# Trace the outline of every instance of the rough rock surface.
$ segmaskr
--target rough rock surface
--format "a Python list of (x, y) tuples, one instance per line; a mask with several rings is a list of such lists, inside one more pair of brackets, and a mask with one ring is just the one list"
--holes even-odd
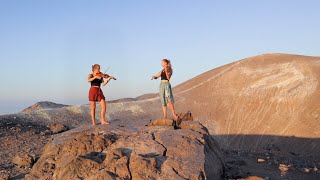
[(8, 180), (9, 179), (9, 175), (4, 173), (0, 173), (0, 180)]
[(49, 124), (47, 127), (54, 133), (59, 133), (69, 130), (69, 126), (68, 128), (66, 125), (59, 123), (51, 123), (53, 124)]
[(19, 166), (23, 166), (32, 167), (32, 166), (34, 162), (34, 157), (30, 156), (32, 155), (24, 154), (18, 154), (13, 158), (12, 163)]
[[(19, 177), (23, 177), (26, 172), (27, 174), (30, 170), (29, 163), (32, 165), (29, 155), (36, 159), (42, 152), (43, 148), (50, 138), (52, 134), (45, 126), (34, 124), (29, 122), (21, 121), (20, 122), (8, 119), (0, 121), (0, 179), (10, 175), (10, 179), (19, 179)], [(19, 158), (15, 157), (17, 156), (22, 156)], [(24, 156), (27, 156), (25, 160)]]
[(174, 126), (174, 121), (172, 119), (164, 118), (161, 118), (154, 120), (149, 123), (148, 126)]
[(38, 161), (33, 167), (30, 174), (26, 175), (26, 179), (79, 179), (83, 178), (88, 179), (182, 179), (221, 179), (224, 172), (224, 163), (222, 159), (222, 153), (219, 147), (215, 141), (208, 133), (207, 129), (198, 122), (190, 121), (181, 123), (181, 129), (176, 130), (172, 127), (162, 126), (150, 126), (128, 127), (120, 126), (120, 128), (115, 124), (106, 126), (102, 125), (94, 127), (81, 127), (59, 134), (45, 146), (44, 151)]

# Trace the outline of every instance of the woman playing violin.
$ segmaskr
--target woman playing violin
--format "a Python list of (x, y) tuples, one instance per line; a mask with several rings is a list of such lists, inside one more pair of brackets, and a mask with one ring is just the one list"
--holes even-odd
[[(102, 83), (103, 87), (104, 86), (112, 79), (114, 79), (113, 77), (106, 74), (102, 74), (100, 71), (100, 65), (98, 64), (96, 64), (92, 66), (92, 71), (93, 73), (88, 75), (88, 82), (92, 83), (91, 84), (91, 87), (89, 91), (89, 99), (91, 107), (91, 114), (92, 124), (93, 126), (96, 125), (95, 122), (95, 116), (96, 102), (100, 102), (101, 108), (101, 124), (109, 124), (107, 120), (105, 118), (106, 110), (106, 106), (105, 97), (100, 87)], [(106, 81), (103, 79), (106, 78)]]

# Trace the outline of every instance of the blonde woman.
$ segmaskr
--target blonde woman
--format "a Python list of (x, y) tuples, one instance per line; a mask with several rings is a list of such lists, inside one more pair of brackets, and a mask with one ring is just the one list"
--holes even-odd
[(162, 103), (163, 115), (164, 118), (167, 118), (167, 105), (169, 105), (170, 110), (171, 108), (172, 115), (175, 121), (177, 121), (178, 117), (175, 112), (174, 105), (174, 99), (170, 82), (169, 82), (171, 77), (173, 73), (172, 66), (170, 60), (166, 59), (163, 59), (161, 65), (163, 68), (157, 75), (153, 76), (152, 75), (152, 80), (161, 77), (160, 90), (160, 98)]
[(114, 77), (111, 76), (106, 79), (106, 81), (104, 81), (103, 76), (100, 75), (102, 74), (100, 71), (100, 65), (98, 64), (96, 64), (92, 66), (92, 74), (89, 74), (88, 77), (88, 82), (91, 83), (91, 87), (89, 91), (89, 98), (91, 109), (91, 113), (92, 125), (94, 126), (96, 125), (95, 120), (95, 114), (96, 106), (96, 102), (100, 102), (101, 108), (101, 124), (107, 125), (108, 124), (109, 124), (107, 120), (105, 118), (106, 110), (106, 106), (105, 97), (100, 87), (102, 83), (103, 87), (104, 86)]

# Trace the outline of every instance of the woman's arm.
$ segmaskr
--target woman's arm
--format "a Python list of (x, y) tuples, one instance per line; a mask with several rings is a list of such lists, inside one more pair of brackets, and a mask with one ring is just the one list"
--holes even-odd
[(88, 77), (88, 82), (91, 82), (95, 79), (100, 79), (103, 77), (94, 76), (91, 74), (89, 74)]
[(160, 77), (163, 70), (162, 70), (156, 75), (151, 77), (153, 78), (150, 80), (156, 79)]
[(112, 78), (110, 75), (109, 79), (108, 77), (106, 81), (102, 80), (102, 85), (105, 86)]

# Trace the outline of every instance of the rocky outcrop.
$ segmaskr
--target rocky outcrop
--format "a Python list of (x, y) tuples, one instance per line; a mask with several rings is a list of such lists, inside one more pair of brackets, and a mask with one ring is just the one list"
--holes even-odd
[(117, 122), (107, 126), (101, 125), (94, 127), (81, 127), (56, 135), (56, 137), (46, 145), (41, 157), (33, 167), (31, 173), (26, 176), (26, 179), (132, 179), (221, 179), (224, 171), (224, 165), (221, 152), (216, 142), (208, 133), (207, 129), (198, 122), (190, 121), (181, 123), (181, 129), (176, 130), (172, 127), (168, 126), (145, 126), (133, 127), (117, 126)]

